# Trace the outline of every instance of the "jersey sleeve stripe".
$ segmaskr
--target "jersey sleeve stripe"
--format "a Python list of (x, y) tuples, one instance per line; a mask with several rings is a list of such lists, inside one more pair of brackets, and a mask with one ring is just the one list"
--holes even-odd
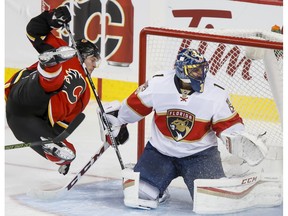
[(138, 94), (131, 94), (127, 99), (127, 105), (139, 115), (141, 116), (145, 116), (151, 113), (152, 109), (151, 107), (147, 107), (143, 102), (137, 95)]
[(229, 118), (228, 118), (221, 120), (216, 121), (218, 122), (213, 122), (212, 127), (212, 128), (216, 133), (216, 134), (219, 138), (220, 133), (226, 129), (238, 123), (239, 123), (243, 124), (243, 120), (242, 119), (239, 115), (240, 114), (236, 113), (233, 115)]
[(45, 70), (41, 68), (40, 64), (38, 64), (37, 69), (38, 71), (43, 77), (48, 78), (52, 78), (56, 77), (60, 74), (62, 70), (62, 66), (58, 67), (60, 66), (58, 64), (56, 68), (53, 67), (53, 70), (52, 67), (50, 71), (50, 69)]

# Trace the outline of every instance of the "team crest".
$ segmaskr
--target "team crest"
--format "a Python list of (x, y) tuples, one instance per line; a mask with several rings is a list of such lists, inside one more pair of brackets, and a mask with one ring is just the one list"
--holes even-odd
[(171, 109), (167, 110), (167, 117), (166, 123), (167, 121), (167, 126), (174, 140), (178, 142), (185, 138), (190, 132), (192, 129), (194, 125), (195, 119), (195, 115), (184, 110), (176, 109)]
[(81, 95), (82, 95), (86, 88), (86, 83), (84, 79), (80, 73), (76, 70), (72, 69), (69, 69), (65, 72), (67, 73), (65, 77), (64, 78), (64, 84), (62, 88), (62, 91), (66, 94), (67, 98), (68, 101), (72, 104), (76, 103), (79, 99)]

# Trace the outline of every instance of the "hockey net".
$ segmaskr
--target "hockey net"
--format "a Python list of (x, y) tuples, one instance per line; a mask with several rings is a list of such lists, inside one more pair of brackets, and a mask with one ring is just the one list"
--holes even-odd
[[(142, 30), (140, 34), (139, 69), (139, 85), (143, 84), (146, 80), (150, 78), (159, 71), (170, 70), (173, 68), (177, 53), (182, 49), (190, 47), (199, 50), (209, 62), (209, 73), (219, 80), (230, 94), (230, 97), (234, 107), (242, 117), (247, 130), (251, 133), (256, 135), (266, 132), (267, 145), (282, 147), (282, 104), (283, 48), (282, 35), (278, 33), (270, 32), (243, 30), (225, 30), (205, 29), (199, 30), (195, 29), (187, 31), (147, 27)], [(150, 129), (152, 114), (145, 119), (138, 123), (138, 158), (142, 153), (143, 149), (150, 135)]]

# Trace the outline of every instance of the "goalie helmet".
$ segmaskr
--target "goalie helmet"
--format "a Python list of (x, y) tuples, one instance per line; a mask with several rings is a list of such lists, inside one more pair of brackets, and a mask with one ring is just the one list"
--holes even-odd
[(191, 86), (193, 90), (197, 92), (202, 93), (204, 89), (204, 82), (209, 68), (208, 63), (202, 54), (197, 51), (198, 50), (187, 48), (189, 49), (184, 49), (179, 52), (174, 66), (176, 71), (176, 76), (186, 83), (190, 83)]
[(85, 60), (87, 57), (92, 55), (96, 57), (96, 58), (100, 60), (101, 59), (100, 56), (99, 48), (96, 45), (85, 39), (79, 39), (81, 40), (77, 40), (76, 43), (77, 48), (79, 51), (83, 60)]

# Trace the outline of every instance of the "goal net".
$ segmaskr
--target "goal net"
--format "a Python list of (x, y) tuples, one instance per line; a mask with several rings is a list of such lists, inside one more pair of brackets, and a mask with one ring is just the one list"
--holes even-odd
[[(178, 52), (184, 48), (191, 48), (196, 49), (204, 55), (209, 64), (209, 73), (222, 83), (225, 88), (230, 94), (231, 100), (235, 108), (243, 119), (245, 125), (248, 132), (257, 135), (266, 132), (267, 142), (268, 145), (282, 147), (282, 74), (283, 48), (282, 35), (278, 33), (270, 32), (243, 30), (238, 30), (194, 29), (187, 31), (147, 27), (142, 30), (140, 34), (139, 69), (139, 86), (159, 71), (172, 69)], [(150, 127), (153, 113), (145, 119), (138, 123), (138, 157), (140, 156), (147, 141), (150, 135)]]

